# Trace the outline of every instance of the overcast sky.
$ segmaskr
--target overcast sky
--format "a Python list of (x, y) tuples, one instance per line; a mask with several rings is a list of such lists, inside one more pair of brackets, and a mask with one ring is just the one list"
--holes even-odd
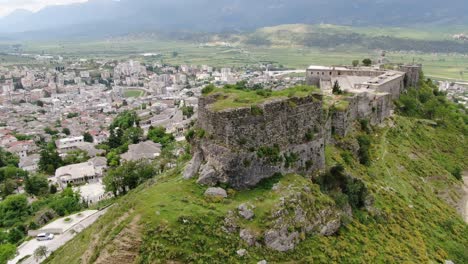
[(0, 0), (0, 17), (8, 14), (12, 12), (17, 9), (24, 9), (32, 11), (37, 11), (47, 6), (52, 5), (71, 4), (69, 3), (85, 2), (89, 0)]

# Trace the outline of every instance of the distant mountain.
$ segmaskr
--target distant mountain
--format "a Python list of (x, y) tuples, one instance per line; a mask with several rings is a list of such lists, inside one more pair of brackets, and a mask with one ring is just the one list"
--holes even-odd
[(189, 30), (207, 32), (231, 31), (235, 30), (244, 31), (266, 26), (296, 23), (307, 23), (311, 24), (324, 23), (359, 26), (398, 26), (433, 23), (438, 24), (468, 24), (468, 6), (465, 0), (450, 0), (446, 1), (432, 0), (358, 0), (354, 1), (330, 0), (221, 0), (214, 1), (208, 0), (122, 0), (118, 1), (110, 0), (91, 0), (85, 3), (62, 6), (50, 6), (36, 13), (24, 11), (18, 11), (6, 17), (0, 19), (0, 34), (7, 34), (21, 38), (83, 36), (90, 36), (106, 34), (122, 34), (146, 31), (166, 31)]

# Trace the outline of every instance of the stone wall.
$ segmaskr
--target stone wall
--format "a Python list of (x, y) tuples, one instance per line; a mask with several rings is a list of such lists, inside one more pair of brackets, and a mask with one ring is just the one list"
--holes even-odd
[(203, 131), (204, 136), (197, 139), (194, 145), (194, 157), (184, 172), (184, 177), (189, 178), (199, 175), (198, 183), (212, 186), (223, 183), (237, 189), (243, 189), (256, 186), (261, 180), (271, 177), (277, 173), (287, 174), (288, 173), (309, 174), (325, 170), (325, 144), (333, 144), (333, 135), (344, 137), (351, 131), (354, 123), (360, 119), (367, 119), (373, 125), (379, 124), (392, 114), (394, 100), (402, 89), (401, 84), (401, 78), (396, 78), (389, 86), (398, 88), (388, 90), (384, 87), (385, 92), (371, 91), (358, 93), (344, 99), (348, 101), (347, 107), (334, 108), (326, 109), (323, 104), (323, 94), (312, 94), (306, 97), (277, 98), (254, 107), (244, 107), (215, 111), (210, 107), (217, 99), (218, 94), (201, 97), (199, 101), (199, 108), (197, 128)]
[[(214, 185), (225, 182), (234, 188), (241, 189), (255, 186), (263, 179), (271, 177), (276, 173), (308, 173), (325, 169), (325, 156), (324, 151), (325, 145), (326, 121), (323, 112), (322, 95), (315, 94), (302, 98), (292, 98), (275, 100), (259, 105), (262, 113), (253, 112), (250, 107), (217, 111), (211, 110), (209, 105), (215, 100), (211, 97), (204, 97), (200, 99), (198, 127), (205, 131), (205, 136), (196, 145), (195, 155), (200, 162), (193, 161), (188, 169), (193, 173), (199, 171), (199, 184)], [(189, 177), (194, 175), (185, 175)]]
[(255, 148), (277, 144), (280, 146), (285, 146), (293, 144), (300, 144), (304, 142), (305, 135), (310, 132), (317, 133), (323, 128), (322, 113), (322, 95), (315, 94), (304, 98), (297, 98), (281, 99), (269, 102), (259, 106), (263, 113), (255, 115), (250, 107), (226, 110), (217, 112), (210, 109), (209, 103), (213, 99), (208, 97), (200, 98), (199, 119), (199, 127), (203, 129), (213, 142), (234, 148)]

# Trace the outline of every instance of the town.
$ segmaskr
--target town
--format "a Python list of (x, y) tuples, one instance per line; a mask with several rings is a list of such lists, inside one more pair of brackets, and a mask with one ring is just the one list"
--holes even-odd
[[(18, 157), (18, 164), (2, 161), (4, 168), (0, 194), (5, 201), (14, 194), (27, 194), (35, 200), (45, 193), (65, 193), (72, 196), (80, 205), (73, 209), (58, 209), (39, 214), (40, 221), (33, 220), (26, 231), (29, 236), (46, 236), (53, 233), (60, 235), (49, 244), (47, 250), (54, 250), (72, 238), (67, 232), (79, 232), (85, 224), (90, 225), (106, 212), (107, 201), (126, 193), (137, 186), (140, 181), (177, 165), (179, 159), (191, 154), (186, 141), (209, 132), (209, 142), (221, 138), (218, 143), (195, 146), (194, 158), (185, 169), (184, 177), (188, 179), (199, 175), (198, 183), (210, 186), (227, 183), (236, 188), (254, 187), (258, 182), (278, 172), (287, 173), (301, 171), (306, 168), (307, 173), (324, 170), (325, 166), (325, 144), (333, 144), (332, 134), (346, 137), (356, 119), (368, 119), (371, 125), (377, 125), (393, 114), (393, 102), (409, 87), (418, 87), (422, 65), (389, 64), (384, 55), (374, 60), (353, 61), (351, 66), (311, 66), (305, 70), (282, 69), (269, 71), (269, 66), (246, 68), (217, 68), (206, 65), (167, 65), (160, 63), (144, 63), (137, 60), (107, 60), (98, 61), (82, 59), (68, 63), (45, 56), (35, 57), (40, 61), (46, 59), (50, 62), (26, 66), (11, 65), (0, 67), (0, 149), (5, 157)], [(297, 135), (297, 146), (289, 147), (290, 155), (284, 154), (287, 161), (297, 151), (303, 148), (311, 150), (284, 165), (272, 165), (248, 151), (240, 155), (251, 159), (248, 165), (237, 166), (241, 157), (233, 154), (231, 163), (222, 160), (228, 158), (231, 149), (222, 149), (223, 157), (211, 150), (225, 144), (237, 145), (236, 149), (263, 148), (259, 142), (250, 142), (245, 138), (262, 138), (256, 132), (263, 121), (252, 122), (249, 118), (244, 125), (257, 127), (246, 128), (240, 123), (235, 125), (240, 110), (223, 122), (214, 117), (218, 114), (210, 106), (212, 99), (205, 95), (218, 86), (243, 92), (251, 91), (267, 98), (273, 93), (311, 91), (318, 88), (320, 93), (307, 99), (291, 97), (289, 104), (301, 111), (307, 108), (314, 121), (297, 131), (310, 136), (310, 143), (304, 143), (301, 136)], [(32, 241), (22, 245), (13, 263), (37, 250), (38, 242)], [(457, 84), (440, 83), (441, 90), (456, 91), (449, 94), (461, 103), (467, 103), (456, 92), (465, 90)], [(323, 117), (319, 109), (336, 109), (347, 108)], [(288, 138), (289, 130), (279, 131), (278, 144)], [(278, 105), (280, 112), (271, 115), (275, 120), (288, 112)], [(64, 216), (76, 213), (64, 219), (74, 219), (64, 224), (62, 218), (51, 223), (57, 216)], [(217, 168), (214, 164), (221, 166), (236, 164), (233, 168)], [(271, 247), (282, 252), (291, 247)], [(219, 195), (216, 188), (210, 188), (206, 191)], [(216, 101), (226, 99), (228, 95), (219, 97), (215, 94)], [(280, 101), (262, 107), (274, 108)], [(232, 175), (217, 175), (222, 171), (232, 172)], [(21, 240), (24, 235), (19, 235), (13, 242)], [(323, 122), (330, 126), (317, 126)], [(230, 115), (229, 110), (220, 115)], [(223, 135), (228, 130), (234, 134)], [(272, 126), (266, 120), (265, 127)], [(263, 173), (251, 173), (252, 169)]]

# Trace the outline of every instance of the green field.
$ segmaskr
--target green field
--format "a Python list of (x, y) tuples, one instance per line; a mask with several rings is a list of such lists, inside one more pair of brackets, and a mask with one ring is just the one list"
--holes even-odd
[(129, 98), (136, 97), (140, 97), (144, 95), (145, 93), (144, 91), (140, 90), (128, 90), (124, 92), (124, 97)]
[[(368, 49), (361, 46), (354, 46), (346, 43), (330, 48), (307, 47), (299, 44), (301, 39), (311, 33), (336, 34), (337, 36), (349, 34), (358, 34), (369, 37), (389, 36), (403, 40), (408, 39), (422, 41), (449, 41), (455, 33), (468, 32), (468, 27), (455, 26), (447, 28), (435, 27), (416, 27), (404, 28), (388, 27), (384, 28), (370, 27), (351, 27), (331, 25), (300, 25), (282, 25), (274, 27), (263, 28), (251, 33), (220, 35), (206, 34), (205, 38), (182, 41), (168, 40), (164, 38), (152, 37), (124, 37), (99, 40), (28, 42), (22, 42), (21, 52), (31, 54), (44, 54), (61, 55), (68, 61), (84, 58), (97, 60), (102, 59), (135, 59), (148, 63), (186, 64), (191, 65), (209, 65), (217, 67), (238, 67), (271, 64), (287, 68), (304, 69), (310, 65), (350, 65), (353, 60), (361, 60), (365, 58), (379, 58), (381, 51)], [(393, 52), (387, 52), (387, 58), (394, 63), (419, 63), (423, 64), (426, 75), (433, 78), (459, 80), (468, 81), (468, 54), (449, 53)], [(34, 64), (38, 63), (29, 59), (3, 55), (0, 54), (1, 64)], [(245, 45), (245, 40), (253, 36), (267, 38), (272, 44), (267, 47)], [(161, 55), (153, 57), (143, 57), (141, 53), (156, 53)], [(14, 43), (0, 43), (0, 51), (6, 47)], [(231, 44), (231, 46), (223, 46), (218, 44), (223, 41)]]

